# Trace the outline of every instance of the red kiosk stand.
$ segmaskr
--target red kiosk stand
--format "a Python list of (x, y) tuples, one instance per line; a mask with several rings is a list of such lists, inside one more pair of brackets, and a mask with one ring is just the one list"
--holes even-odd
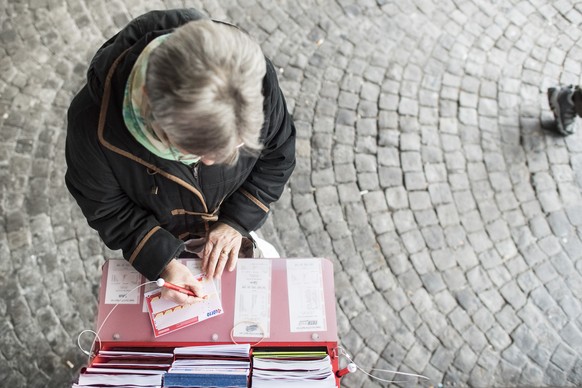
[[(247, 343), (251, 345), (251, 353), (256, 350), (274, 349), (291, 350), (323, 350), (329, 355), (336, 378), (336, 386), (340, 387), (339, 368), (337, 329), (333, 271), (332, 263), (328, 259), (314, 258), (312, 259), (259, 259), (271, 261), (270, 328), (268, 337), (258, 338), (232, 337), (233, 329), (238, 323), (235, 322), (235, 309), (237, 272), (224, 272), (220, 281), (223, 314), (156, 338), (153, 333), (152, 326), (148, 314), (144, 309), (144, 289), (140, 287), (131, 303), (123, 302), (119, 304), (111, 302), (111, 289), (109, 295), (109, 303), (106, 303), (107, 288), (112, 279), (108, 274), (111, 266), (126, 265), (123, 260), (108, 260), (103, 267), (103, 273), (100, 286), (98, 315), (96, 327), (99, 331), (99, 340), (95, 345), (94, 354), (101, 350), (130, 349), (158, 349), (162, 351), (171, 351), (177, 347), (220, 344)], [(321, 289), (323, 296), (323, 310), (318, 313), (325, 319), (325, 329), (317, 331), (298, 331), (292, 329), (289, 296), (290, 289), (287, 275), (288, 264), (293, 260), (310, 260), (311, 265), (316, 262), (321, 264)], [(135, 271), (133, 281), (138, 284), (144, 283), (145, 279)], [(258, 260), (256, 259), (239, 259), (239, 265), (244, 260)]]

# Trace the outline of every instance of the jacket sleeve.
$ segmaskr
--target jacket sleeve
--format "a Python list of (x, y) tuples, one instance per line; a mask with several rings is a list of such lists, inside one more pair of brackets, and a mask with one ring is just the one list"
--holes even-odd
[(141, 273), (151, 280), (157, 279), (168, 262), (183, 250), (183, 242), (161, 227), (155, 217), (132, 201), (121, 188), (117, 177), (110, 166), (110, 162), (98, 142), (96, 123), (98, 108), (90, 102), (86, 89), (82, 90), (73, 101), (69, 109), (66, 148), (67, 171), (65, 177), (66, 185), (80, 207), (90, 226), (97, 231), (104, 242), (111, 249), (121, 249), (125, 258)]
[(219, 221), (228, 224), (236, 229), (244, 235), (248, 235), (248, 232), (258, 229), (266, 220), (271, 204), (279, 199), (288, 180), (295, 167), (295, 128), (292, 118), (287, 110), (285, 100), (279, 87), (275, 70), (271, 62), (267, 60), (267, 72), (263, 84), (265, 120), (263, 128), (267, 128), (264, 140), (264, 147), (250, 174), (240, 188), (223, 202), (220, 213)]

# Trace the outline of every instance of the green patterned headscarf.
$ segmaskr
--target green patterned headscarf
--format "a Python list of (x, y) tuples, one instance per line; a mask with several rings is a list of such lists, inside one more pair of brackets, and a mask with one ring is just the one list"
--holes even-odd
[(160, 140), (151, 126), (151, 123), (143, 116), (142, 109), (145, 105), (144, 100), (145, 93), (144, 92), (148, 59), (152, 51), (166, 40), (169, 36), (169, 34), (157, 37), (147, 45), (139, 56), (131, 72), (126, 85), (123, 104), (123, 116), (126, 127), (136, 140), (150, 152), (161, 158), (169, 160), (179, 161), (187, 165), (191, 165), (199, 161), (200, 157), (195, 155), (182, 153), (174, 147)]

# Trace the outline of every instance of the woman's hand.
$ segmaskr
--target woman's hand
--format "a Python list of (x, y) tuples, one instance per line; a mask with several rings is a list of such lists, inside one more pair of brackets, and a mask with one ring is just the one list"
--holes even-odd
[(229, 225), (219, 222), (213, 225), (203, 251), (203, 261), (202, 268), (209, 280), (214, 277), (220, 278), (225, 267), (230, 271), (234, 270), (237, 261), (242, 240), (241, 234)]
[(167, 282), (183, 287), (193, 292), (197, 297), (190, 296), (181, 292), (162, 287), (162, 298), (170, 300), (180, 305), (191, 304), (202, 301), (206, 296), (203, 292), (201, 284), (194, 276), (188, 268), (177, 260), (173, 259), (168, 264), (160, 276), (162, 278)]

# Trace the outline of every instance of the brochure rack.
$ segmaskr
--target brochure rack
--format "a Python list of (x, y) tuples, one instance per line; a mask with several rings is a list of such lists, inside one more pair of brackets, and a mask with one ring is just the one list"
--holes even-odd
[[(247, 343), (251, 345), (251, 350), (278, 349), (325, 350), (329, 355), (336, 378), (336, 387), (340, 386), (338, 374), (339, 362), (337, 348), (337, 330), (333, 270), (332, 264), (328, 259), (317, 258), (307, 259), (321, 264), (321, 288), (324, 304), (323, 309), (320, 313), (325, 319), (325, 330), (315, 331), (299, 330), (291, 328), (290, 293), (302, 291), (290, 289), (287, 275), (288, 263), (293, 260), (308, 260), (288, 258), (289, 259), (259, 259), (271, 261), (270, 325), (268, 337), (243, 337), (233, 336), (233, 328), (239, 324), (235, 322), (235, 310), (237, 270), (230, 272), (225, 271), (219, 281), (222, 297), (223, 314), (171, 333), (155, 338), (149, 318), (144, 306), (143, 286), (135, 292), (134, 298), (127, 298), (118, 305), (109, 291), (109, 300), (106, 300), (106, 294), (112, 280), (108, 275), (111, 266), (118, 266), (123, 262), (119, 260), (110, 260), (104, 263), (99, 295), (99, 306), (96, 327), (99, 331), (100, 343), (96, 342), (94, 351), (121, 349), (127, 350), (154, 349), (161, 351), (172, 351), (177, 347), (220, 344)], [(139, 285), (146, 280), (136, 272), (125, 276), (138, 276)], [(243, 261), (257, 259), (239, 259), (239, 263)], [(125, 279), (114, 279), (121, 282)]]

